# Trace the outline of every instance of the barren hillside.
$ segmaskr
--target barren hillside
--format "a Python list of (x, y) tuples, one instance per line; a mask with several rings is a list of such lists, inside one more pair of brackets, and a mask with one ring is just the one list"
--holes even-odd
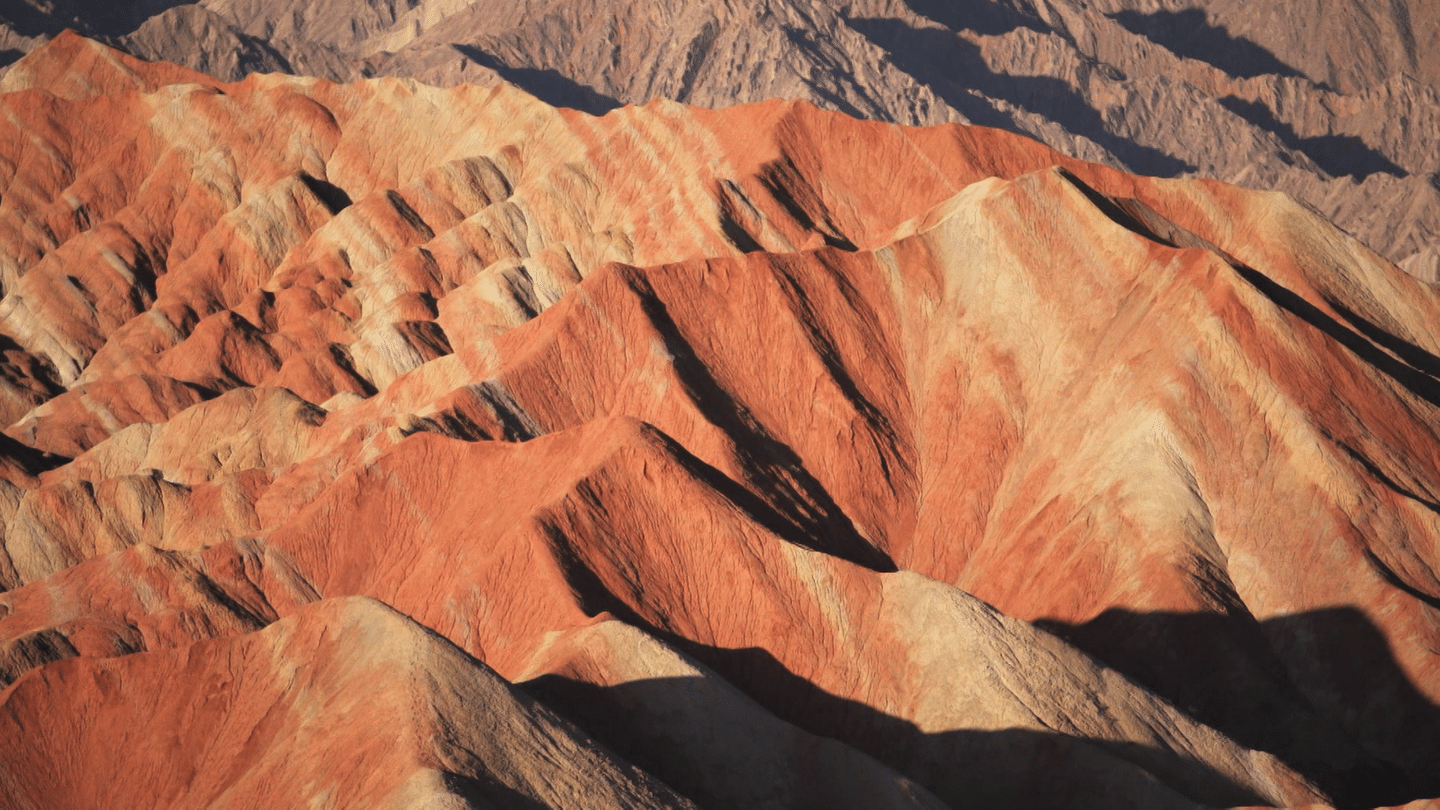
[(959, 4), (931, 0), (746, 0), (655, 5), (624, 0), (511, 0), (497, 4), (458, 0), (209, 0), (181, 5), (169, 0), (102, 4), (87, 0), (17, 0), (0, 14), (0, 63), (12, 59), (69, 26), (142, 57), (173, 61), (229, 81), (258, 72), (284, 72), (347, 81), (369, 76), (409, 77), (441, 86), (506, 79), (552, 104), (597, 112), (660, 97), (712, 108), (776, 98), (799, 99), (864, 118), (913, 125), (968, 122), (1031, 135), (1067, 155), (1149, 175), (1212, 177), (1260, 190), (1280, 189), (1312, 206), (1375, 250), (1426, 281), (1440, 280), (1440, 163), (1440, 6), (1426, 0), (1306, 0), (1302, 2), (1219, 0), (979, 0)]
[(65, 33), (25, 57), (4, 76), (0, 123), (0, 524), (0, 794), (8, 807), (161, 806), (1012, 807), (1381, 806), (1440, 796), (1440, 629), (1440, 295), (1290, 197), (1199, 179), (1154, 179), (1071, 158), (1018, 134), (957, 124), (902, 128), (782, 99), (714, 110), (661, 100), (595, 115), (554, 107), (509, 85), (437, 87), (396, 77), (342, 83), (272, 74), (226, 83)]

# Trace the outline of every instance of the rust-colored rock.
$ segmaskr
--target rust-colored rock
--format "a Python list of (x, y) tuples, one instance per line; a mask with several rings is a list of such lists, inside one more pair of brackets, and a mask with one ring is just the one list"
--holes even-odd
[[(596, 116), (552, 108), (510, 86), (437, 88), (389, 78), (346, 85), (282, 76), (174, 84), (176, 68), (133, 62), (69, 35), (26, 57), (30, 87), (0, 97), (0, 265), (8, 430), (0, 441), (0, 675), (0, 789), (18, 806), (116, 804), (400, 804), (430, 797), (443, 806), (939, 806), (1120, 807), (1387, 805), (1440, 796), (1440, 637), (1431, 618), (1440, 600), (1440, 295), (1289, 197), (1202, 180), (1157, 180), (1067, 158), (1029, 139), (982, 127), (897, 128), (781, 100), (715, 111), (659, 102)], [(134, 775), (103, 793), (96, 773)]]
[[(302, 806), (318, 799), (346, 807), (485, 806), (580, 806), (626, 808), (694, 807), (648, 775), (596, 749), (588, 738), (453, 646), (382, 605), (363, 599), (327, 600), (251, 635), (204, 641), (179, 649), (109, 659), (74, 658), (28, 673), (0, 695), (0, 722), (10, 747), (24, 736), (25, 746), (8, 750), (0, 790), (8, 806)], [(116, 745), (115, 729), (138, 728), (165, 741), (163, 758), (146, 746)], [(73, 781), (65, 775), (92, 768), (123, 778)]]
[[(19, 0), (19, 13), (0, 9), (0, 66), (68, 27), (104, 36), (134, 56), (173, 61), (230, 82), (252, 73), (289, 73), (342, 81), (387, 74), (442, 85), (512, 82), (553, 104), (597, 113), (662, 97), (708, 108), (787, 97), (876, 120), (906, 124), (975, 123), (1033, 136), (1066, 154), (1147, 174), (1211, 176), (1253, 188), (1279, 188), (1314, 206), (1383, 256), (1423, 267), (1435, 253), (1440, 225), (1440, 152), (1440, 7), (1430, 0), (970, 0), (852, 0), (842, 3), (772, 0), (690, 1), (660, 10), (638, 0), (406, 0), (208, 0), (176, 6), (177, 0), (124, 4), (79, 0)], [(97, 64), (97, 87), (132, 82), (122, 69)], [(20, 87), (54, 69), (21, 63), (9, 83)], [(75, 47), (67, 60), (94, 60), (94, 53)], [(63, 92), (85, 92), (78, 81)]]

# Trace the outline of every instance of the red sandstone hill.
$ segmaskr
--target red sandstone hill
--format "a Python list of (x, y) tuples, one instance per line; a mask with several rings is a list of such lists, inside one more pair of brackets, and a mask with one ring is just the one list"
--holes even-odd
[(789, 97), (860, 117), (911, 125), (972, 122), (1032, 136), (1065, 154), (1148, 175), (1211, 177), (1257, 189), (1279, 189), (1314, 207), (1373, 249), (1433, 284), (1440, 275), (1440, 4), (1430, 0), (695, 0), (657, 4), (643, 0), (35, 0), (0, 3), (0, 69), (68, 27), (101, 38), (137, 57), (171, 61), (231, 82), (255, 72), (281, 72), (344, 81), (386, 75), (437, 84), (511, 82), (553, 105), (599, 112), (661, 98), (710, 108)]
[(980, 127), (904, 128), (778, 101), (711, 111), (662, 101), (594, 116), (551, 107), (509, 86), (440, 88), (390, 78), (348, 84), (261, 74), (231, 85), (66, 34), (25, 58), (0, 99), (0, 407), (7, 427), (0, 443), (0, 792), (5, 806), (1016, 807), (1377, 806), (1440, 796), (1440, 296), (1291, 198), (1200, 180), (1156, 180), (1070, 159), (1023, 137)]

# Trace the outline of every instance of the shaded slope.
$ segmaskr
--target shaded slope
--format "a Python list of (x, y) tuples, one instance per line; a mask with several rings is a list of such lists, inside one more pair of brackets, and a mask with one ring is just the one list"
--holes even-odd
[[(633, 423), (607, 421), (508, 448), (416, 436), (361, 473), (343, 478), (269, 541), (292, 557), (322, 593), (361, 593), (387, 600), (511, 674), (538, 649), (544, 628), (576, 627), (597, 611), (609, 611), (686, 640), (719, 671), (794, 723), (865, 749), (950, 801), (991, 792), (992, 800), (1066, 804), (1097, 789), (1128, 806), (1183, 806), (1187, 803), (1139, 768), (1148, 768), (1181, 793), (1219, 804), (1306, 797), (1308, 787), (1266, 756), (1246, 752), (1025, 624), (1003, 619), (972, 598), (912, 574), (879, 575), (785, 542), (761, 528), (768, 521), (715, 494), (663, 437)], [(928, 746), (905, 747), (871, 706), (934, 731), (1020, 727), (1036, 732), (1020, 751), (983, 753), (983, 736), (936, 735)], [(497, 481), (532, 482), (542, 488), (533, 495), (511, 488), (504, 504), (457, 500), (405, 480), (421, 470), (448, 478), (460, 490), (493, 491)], [(1052, 773), (1046, 791), (1032, 794), (1023, 774), (1041, 766)], [(1045, 692), (1018, 691), (1014, 681), (1040, 670)], [(757, 666), (744, 648), (763, 650), (775, 666)], [(828, 694), (854, 701), (854, 709), (843, 709)], [(1099, 739), (1096, 748), (1066, 738)], [(1014, 772), (995, 778), (1007, 760)]]

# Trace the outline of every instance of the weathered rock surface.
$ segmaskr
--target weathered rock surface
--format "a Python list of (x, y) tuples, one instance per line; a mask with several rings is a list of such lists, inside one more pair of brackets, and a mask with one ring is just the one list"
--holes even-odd
[(8, 426), (0, 443), (0, 677), (0, 787), (15, 805), (126, 803), (92, 774), (134, 772), (133, 795), (171, 805), (437, 802), (441, 806), (1024, 806), (1028, 807), (1377, 806), (1439, 796), (1440, 606), (1440, 294), (1288, 196), (1199, 180), (1155, 180), (1072, 159), (1017, 134), (956, 124), (910, 129), (781, 101), (716, 110), (659, 101), (598, 116), (554, 108), (508, 85), (439, 87), (389, 77), (347, 84), (269, 74), (230, 84), (64, 34), (16, 64), (0, 97), (0, 324)]
[[(182, 648), (110, 659), (74, 658), (28, 673), (0, 695), (0, 728), (4, 728), (6, 755), (0, 771), (0, 792), (8, 806), (19, 808), (109, 806), (301, 807), (317, 800), (347, 807), (577, 806), (623, 808), (689, 808), (693, 805), (644, 773), (606, 754), (584, 735), (464, 653), (383, 605), (364, 599), (327, 600), (253, 634), (200, 642)], [(164, 743), (162, 758), (149, 746), (126, 745), (114, 733), (127, 727)], [(71, 774), (93, 770), (124, 778), (75, 780)]]
[(285, 72), (341, 80), (388, 74), (437, 84), (513, 82), (553, 104), (597, 112), (661, 97), (710, 108), (787, 97), (864, 117), (912, 125), (964, 121), (1032, 135), (1066, 154), (1152, 175), (1199, 174), (1260, 189), (1281, 189), (1313, 206), (1381, 254), (1399, 262), (1434, 250), (1440, 229), (1440, 67), (1440, 7), (1428, 0), (1307, 0), (1303, 3), (1275, 0), (974, 0), (960, 4), (930, 0), (753, 0), (670, 4), (663, 9), (630, 0), (518, 0), (478, 3), (455, 0), (204, 0), (189, 6), (165, 0), (118, 5), (90, 0), (18, 0), (15, 11), (0, 11), (0, 46), (16, 57), (67, 27), (103, 37), (138, 57), (173, 61), (230, 81), (254, 72)]

